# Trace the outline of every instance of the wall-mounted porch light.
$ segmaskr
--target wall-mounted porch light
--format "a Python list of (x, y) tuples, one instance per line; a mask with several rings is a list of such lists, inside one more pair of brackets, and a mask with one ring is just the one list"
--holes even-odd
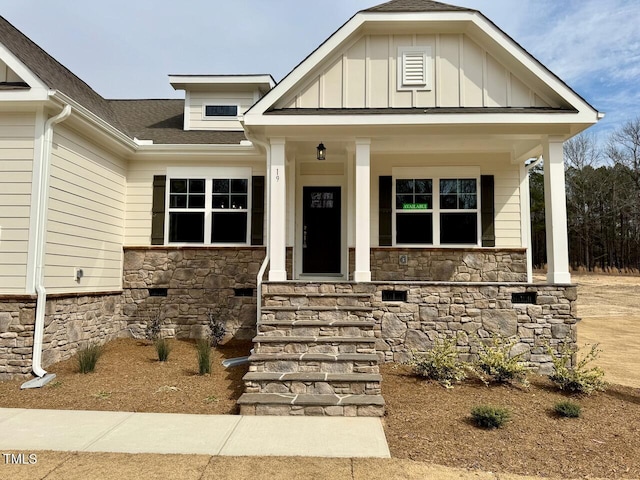
[(326, 148), (322, 142), (317, 146), (317, 159), (320, 160), (325, 160), (326, 158)]

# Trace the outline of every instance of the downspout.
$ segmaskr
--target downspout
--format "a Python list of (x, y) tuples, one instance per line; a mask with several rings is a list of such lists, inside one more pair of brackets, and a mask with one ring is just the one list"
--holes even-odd
[[(261, 146), (265, 149), (267, 161), (267, 171), (265, 176), (266, 182), (266, 189), (265, 194), (266, 200), (265, 204), (267, 205), (266, 212), (267, 212), (266, 219), (267, 227), (265, 233), (265, 238), (266, 254), (257, 275), (256, 293), (257, 301), (257, 308), (256, 329), (259, 330), (261, 319), (262, 283), (265, 272), (270, 260), (270, 252), (269, 239), (271, 211), (268, 204), (270, 197), (270, 177), (269, 177), (271, 162), (271, 152), (268, 144), (253, 137), (245, 131), (246, 138), (254, 144)], [(245, 364), (249, 362), (249, 356), (243, 356), (224, 360), (222, 364), (225, 368), (229, 368)], [(251, 355), (255, 351), (251, 348)]]
[(259, 327), (261, 320), (262, 281), (267, 267), (270, 260), (270, 245), (269, 241), (270, 237), (271, 219), (270, 196), (271, 184), (270, 179), (271, 157), (271, 152), (268, 143), (257, 139), (245, 131), (246, 138), (253, 143), (265, 149), (266, 155), (267, 165), (265, 178), (266, 180), (265, 203), (266, 207), (266, 225), (265, 236), (266, 256), (259, 270), (257, 278), (257, 317), (256, 326)]
[(32, 372), (37, 378), (24, 383), (20, 388), (39, 388), (55, 378), (55, 374), (48, 374), (41, 366), (45, 319), (46, 301), (46, 290), (44, 286), (44, 265), (48, 203), (49, 178), (50, 172), (50, 159), (53, 135), (53, 126), (67, 119), (71, 113), (71, 106), (67, 104), (59, 114), (47, 120), (44, 126), (44, 136), (39, 168), (37, 175), (40, 180), (37, 203), (35, 242), (35, 258), (36, 272), (34, 280), (37, 295), (36, 312), (34, 331), (34, 339), (32, 351)]

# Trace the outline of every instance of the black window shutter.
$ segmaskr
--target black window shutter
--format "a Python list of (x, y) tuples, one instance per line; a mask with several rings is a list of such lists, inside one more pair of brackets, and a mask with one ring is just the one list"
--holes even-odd
[(495, 215), (494, 184), (494, 175), (481, 175), (481, 213), (482, 235), (482, 247), (495, 247), (495, 227), (494, 223)]
[(251, 245), (264, 245), (264, 216), (265, 194), (265, 176), (252, 176), (252, 195), (251, 218)]
[(379, 176), (379, 246), (391, 246), (393, 241), (392, 224), (392, 176)]
[(153, 245), (164, 245), (165, 208), (166, 176), (162, 175), (153, 177), (152, 212), (152, 220), (151, 243)]

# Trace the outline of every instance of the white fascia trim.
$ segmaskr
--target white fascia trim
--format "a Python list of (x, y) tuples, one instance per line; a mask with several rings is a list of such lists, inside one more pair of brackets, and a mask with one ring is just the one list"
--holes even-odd
[(200, 159), (204, 158), (209, 159), (242, 157), (242, 159), (253, 160), (251, 159), (263, 160), (264, 156), (257, 147), (238, 144), (230, 145), (226, 144), (222, 145), (196, 145), (192, 144), (182, 145), (170, 145), (155, 144), (151, 145), (139, 145), (133, 158), (137, 160), (156, 160), (160, 157), (168, 157), (174, 159), (178, 158), (191, 157)]
[(503, 113), (448, 114), (440, 113), (432, 115), (424, 114), (409, 114), (403, 115), (395, 114), (325, 115), (281, 115), (245, 116), (244, 121), (247, 126), (346, 126), (365, 125), (474, 125), (497, 124), (591, 124), (588, 116), (580, 113), (557, 113), (551, 114)]
[(30, 70), (5, 46), (0, 43), (0, 59), (26, 83), (31, 87), (31, 91), (36, 92), (39, 96), (49, 91), (49, 88)]
[(269, 89), (273, 88), (276, 84), (272, 76), (266, 75), (169, 75), (169, 81), (175, 90), (180, 90), (184, 89), (189, 85), (254, 85), (268, 87)]
[(501, 46), (511, 55), (522, 64), (530, 71), (537, 76), (555, 92), (575, 108), (582, 114), (591, 113), (591, 122), (595, 125), (601, 118), (599, 112), (578, 95), (578, 94), (565, 84), (545, 66), (526, 51), (504, 32), (497, 27), (481, 13), (477, 12), (472, 15), (471, 20), (478, 28), (492, 40)]
[(137, 145), (135, 141), (107, 122), (62, 92), (54, 90), (50, 94), (51, 98), (65, 104), (70, 105), (79, 118), (94, 126), (98, 127), (102, 131), (112, 138), (133, 151), (136, 149)]
[(349, 38), (364, 22), (364, 17), (362, 13), (358, 13), (351, 19), (341, 27), (300, 64), (289, 73), (286, 77), (245, 113), (245, 119), (249, 117), (262, 115), (269, 108), (290, 91), (298, 82), (323, 60), (335, 49)]

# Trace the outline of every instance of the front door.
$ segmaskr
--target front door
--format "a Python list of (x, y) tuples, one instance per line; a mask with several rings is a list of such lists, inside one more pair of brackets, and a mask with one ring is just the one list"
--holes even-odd
[(341, 274), (341, 187), (312, 187), (304, 186), (303, 191), (303, 220), (302, 243), (302, 274), (332, 274), (337, 275)]

